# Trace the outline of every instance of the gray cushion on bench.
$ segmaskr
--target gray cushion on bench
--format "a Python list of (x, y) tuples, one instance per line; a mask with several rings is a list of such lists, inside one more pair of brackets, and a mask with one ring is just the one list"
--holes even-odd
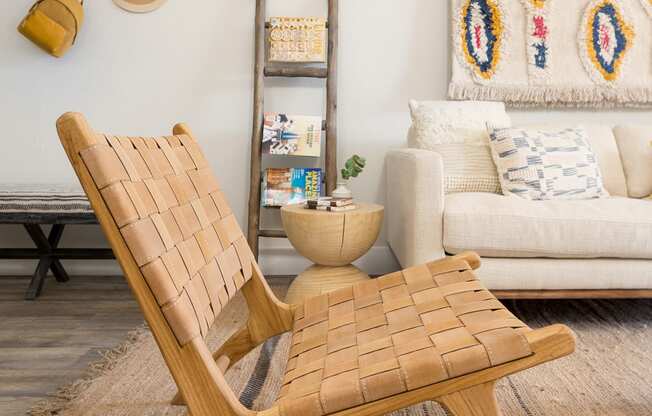
[(96, 222), (92, 209), (82, 189), (78, 186), (45, 184), (0, 184), (0, 223), (22, 223), (26, 222), (47, 223), (81, 223)]

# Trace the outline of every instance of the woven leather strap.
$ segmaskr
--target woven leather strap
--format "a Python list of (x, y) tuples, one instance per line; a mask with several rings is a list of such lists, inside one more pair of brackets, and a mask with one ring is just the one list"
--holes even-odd
[(289, 362), (278, 402), (283, 416), (325, 415), (453, 378), (530, 355), (532, 350), (523, 334), (530, 329), (513, 315), (477, 280), (466, 262), (455, 259), (415, 267), (308, 300), (297, 310)]
[(158, 302), (170, 326), (182, 346), (199, 335), (204, 336), (222, 309), (252, 275), (254, 258), (238, 224), (203, 154), (194, 140), (186, 135), (153, 138), (98, 136), (98, 144), (80, 151), (80, 155), (90, 173), (127, 245)]

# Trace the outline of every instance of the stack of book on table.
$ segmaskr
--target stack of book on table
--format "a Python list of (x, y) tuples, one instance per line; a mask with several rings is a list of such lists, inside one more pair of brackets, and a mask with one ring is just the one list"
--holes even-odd
[(319, 197), (321, 198), (307, 200), (305, 204), (305, 208), (310, 209), (326, 211), (333, 212), (342, 212), (354, 210), (358, 207), (354, 203), (352, 198), (343, 198), (323, 197)]

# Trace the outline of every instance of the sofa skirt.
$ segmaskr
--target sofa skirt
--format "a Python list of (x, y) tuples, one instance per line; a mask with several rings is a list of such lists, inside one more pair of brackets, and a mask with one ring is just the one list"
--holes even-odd
[(483, 257), (482, 265), (476, 272), (481, 281), (491, 290), (587, 290), (618, 289), (652, 289), (652, 260), (618, 259), (559, 259), (537, 258), (491, 258)]

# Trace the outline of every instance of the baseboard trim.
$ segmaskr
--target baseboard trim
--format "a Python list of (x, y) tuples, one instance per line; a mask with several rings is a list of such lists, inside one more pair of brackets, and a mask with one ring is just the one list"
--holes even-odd
[(600, 289), (598, 290), (493, 290), (491, 291), (497, 298), (506, 300), (513, 299), (648, 299), (652, 298), (652, 289)]
[[(271, 245), (261, 247), (259, 258), (261, 269), (266, 276), (295, 276), (310, 266), (311, 262), (297, 253), (287, 240), (282, 240)], [(373, 246), (369, 252), (354, 264), (371, 275), (381, 275), (399, 270), (399, 266), (389, 246)], [(78, 275), (99, 276), (112, 275), (122, 275), (121, 269), (115, 260), (62, 260), (64, 266), (71, 276)], [(0, 275), (7, 275), (20, 276), (33, 274), (38, 260), (3, 260), (0, 266)]]
[[(122, 271), (116, 260), (62, 260), (63, 265), (70, 276), (109, 276), (122, 275)], [(38, 263), (38, 260), (7, 260), (3, 259), (0, 268), (0, 275), (9, 276), (19, 276), (32, 275)]]

